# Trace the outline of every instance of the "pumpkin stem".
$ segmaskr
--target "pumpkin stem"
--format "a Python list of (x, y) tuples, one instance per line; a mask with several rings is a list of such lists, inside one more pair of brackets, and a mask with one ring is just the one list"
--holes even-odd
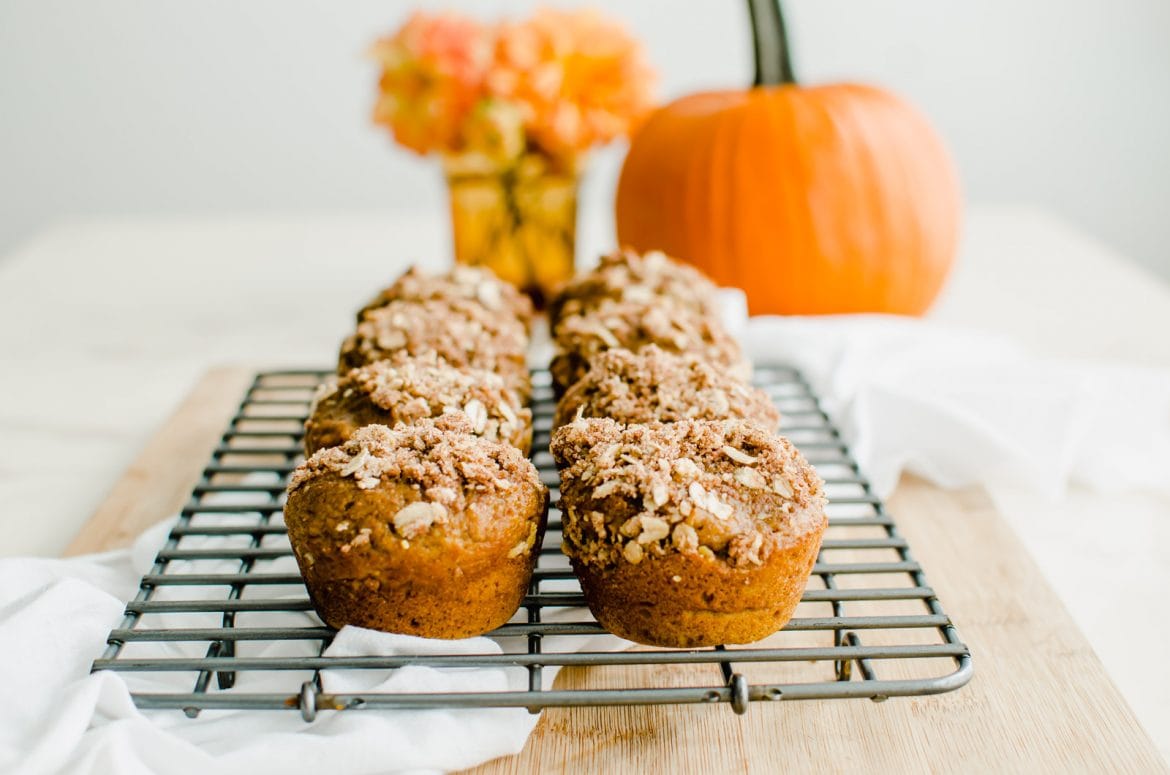
[(748, 0), (754, 43), (755, 75), (753, 86), (770, 86), (796, 83), (780, 0)]

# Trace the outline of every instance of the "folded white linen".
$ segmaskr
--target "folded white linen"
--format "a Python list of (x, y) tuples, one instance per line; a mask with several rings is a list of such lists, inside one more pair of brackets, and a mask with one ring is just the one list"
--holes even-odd
[(1012, 485), (1055, 499), (1074, 481), (1106, 492), (1138, 489), (1170, 493), (1170, 379), (1170, 371), (1128, 365), (1036, 359), (1008, 339), (907, 318), (876, 316), (753, 317), (742, 331), (743, 344), (753, 360), (786, 362), (800, 368), (842, 430), (879, 494), (888, 495), (905, 469), (946, 487)]
[[(469, 766), (520, 750), (538, 718), (523, 709), (325, 712), (308, 725), (294, 712), (205, 711), (195, 720), (176, 711), (140, 712), (133, 706), (124, 677), (108, 673), (88, 675), (90, 662), (101, 653), (107, 631), (119, 621), (124, 605), (170, 526), (170, 519), (143, 535), (134, 549), (72, 560), (13, 559), (0, 561), (0, 656), (8, 697), (21, 699), (0, 708), (0, 772), (59, 773), (150, 772), (200, 773), (311, 772), (326, 767), (337, 773), (379, 773), (403, 771), (442, 771)], [(496, 691), (526, 687), (524, 670), (448, 670), (408, 667), (389, 671), (323, 671), (323, 685), (328, 692), (397, 691)], [(344, 627), (326, 653), (335, 655), (464, 654), (501, 653), (500, 645), (485, 637), (447, 643)], [(128, 675), (131, 684), (154, 691), (190, 691), (190, 675), (178, 674), (144, 681)], [(240, 675), (239, 691), (279, 691), (288, 686), (288, 677)], [(176, 654), (192, 655), (205, 644), (178, 644), (171, 647)], [(284, 614), (297, 624), (317, 623), (312, 614)], [(580, 648), (598, 647), (596, 639), (586, 639)], [(205, 539), (199, 546), (214, 546), (223, 539)], [(624, 645), (613, 638), (610, 648)]]
[[(103, 650), (106, 634), (121, 620), (125, 600), (132, 596), (175, 520), (171, 518), (146, 531), (130, 549), (70, 560), (0, 559), (0, 663), (13, 696), (23, 700), (0, 707), (0, 772), (58, 773), (153, 772), (195, 773), (318, 772), (324, 764), (337, 773), (424, 772), (465, 768), (521, 749), (539, 718), (523, 708), (389, 710), (322, 713), (309, 725), (292, 712), (204, 711), (194, 720), (177, 711), (138, 711), (128, 692), (189, 692), (193, 681), (190, 673), (88, 675), (90, 664)], [(517, 667), (467, 669), (408, 666), (391, 670), (324, 670), (321, 679), (326, 693), (523, 691), (528, 686), (527, 670)], [(344, 627), (323, 653), (330, 656), (375, 656), (504, 653), (501, 644), (524, 650), (520, 639), (474, 638), (442, 641)], [(304, 627), (322, 624), (313, 612), (237, 613), (237, 626)], [(237, 644), (238, 656), (316, 656), (318, 645), (311, 640)], [(546, 638), (546, 651), (622, 650), (631, 644), (612, 636)], [(238, 672), (234, 692), (288, 693), (289, 673)], [(157, 588), (153, 600), (221, 598), (223, 587), (180, 587)], [(201, 657), (206, 642), (150, 643), (150, 656)], [(200, 560), (196, 569), (187, 561), (172, 561), (167, 572), (236, 572), (237, 562)], [(268, 504), (272, 498), (264, 493), (230, 492), (206, 496), (205, 503)], [(216, 627), (219, 613), (167, 614), (168, 626)], [(237, 545), (241, 536), (187, 536), (183, 548), (205, 549)], [(245, 587), (244, 597), (304, 597), (303, 586)], [(200, 515), (202, 525), (256, 524), (258, 513)], [(588, 612), (573, 608), (547, 611), (546, 621), (582, 620)], [(265, 573), (296, 572), (295, 562), (288, 555), (268, 562)], [(550, 689), (558, 668), (548, 665), (541, 672), (544, 689)], [(141, 630), (160, 626), (147, 615), (137, 625)], [(271, 483), (271, 477), (251, 475), (246, 484)], [(549, 581), (544, 590), (555, 591), (563, 582)]]

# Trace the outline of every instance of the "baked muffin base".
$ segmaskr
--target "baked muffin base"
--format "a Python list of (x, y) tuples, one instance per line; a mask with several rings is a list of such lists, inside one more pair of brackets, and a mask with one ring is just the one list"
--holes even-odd
[(505, 624), (518, 609), (528, 588), (539, 552), (535, 549), (523, 556), (494, 563), (470, 572), (438, 580), (406, 577), (399, 570), (388, 568), (360, 577), (318, 579), (307, 584), (310, 599), (317, 613), (327, 625), (338, 629), (348, 624), (381, 631), (441, 639), (460, 639), (482, 635)]
[[(543, 497), (532, 517), (524, 519), (494, 541), (468, 545), (441, 535), (426, 535), (405, 543), (379, 524), (400, 510), (407, 489), (402, 484), (388, 490), (353, 493), (350, 509), (338, 508), (336, 494), (308, 485), (305, 508), (315, 524), (306, 526), (299, 517), (290, 523), (290, 539), (315, 610), (324, 622), (333, 628), (352, 625), (389, 632), (441, 639), (457, 639), (481, 635), (506, 623), (518, 609), (531, 581), (547, 519), (547, 496)], [(333, 551), (329, 535), (342, 522), (374, 526), (367, 541), (347, 552)], [(530, 541), (527, 551), (515, 553), (516, 546)]]
[(651, 646), (684, 648), (756, 642), (781, 629), (791, 618), (807, 584), (824, 532), (824, 525), (783, 548), (776, 548), (763, 566), (736, 569), (723, 562), (708, 560), (699, 554), (670, 551), (662, 556), (648, 554), (639, 564), (622, 563), (609, 567), (600, 567), (574, 559), (570, 560), (582, 587), (588, 607), (600, 624), (616, 636)]

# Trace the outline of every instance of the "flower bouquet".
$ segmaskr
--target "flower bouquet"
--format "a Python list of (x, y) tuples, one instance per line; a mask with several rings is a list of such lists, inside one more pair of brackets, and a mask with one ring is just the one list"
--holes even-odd
[(440, 154), (449, 186), (456, 261), (484, 265), (531, 294), (538, 304), (573, 272), (577, 187), (588, 149), (627, 135), (651, 107), (652, 74), (639, 44), (619, 25), (595, 12), (542, 9), (525, 21), (485, 24), (461, 15), (414, 13), (397, 32), (376, 42), (371, 53), (382, 69), (373, 120), (391, 129), (397, 142), (421, 154)]

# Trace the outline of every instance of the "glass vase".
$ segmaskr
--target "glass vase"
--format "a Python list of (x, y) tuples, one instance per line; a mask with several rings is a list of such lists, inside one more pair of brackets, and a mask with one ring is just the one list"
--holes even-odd
[(462, 264), (484, 266), (528, 293), (538, 308), (542, 308), (553, 291), (573, 274), (579, 175), (576, 164), (556, 164), (540, 154), (527, 154), (507, 165), (496, 164), (481, 156), (469, 154), (444, 158), (444, 168), (449, 190), (455, 261)]

